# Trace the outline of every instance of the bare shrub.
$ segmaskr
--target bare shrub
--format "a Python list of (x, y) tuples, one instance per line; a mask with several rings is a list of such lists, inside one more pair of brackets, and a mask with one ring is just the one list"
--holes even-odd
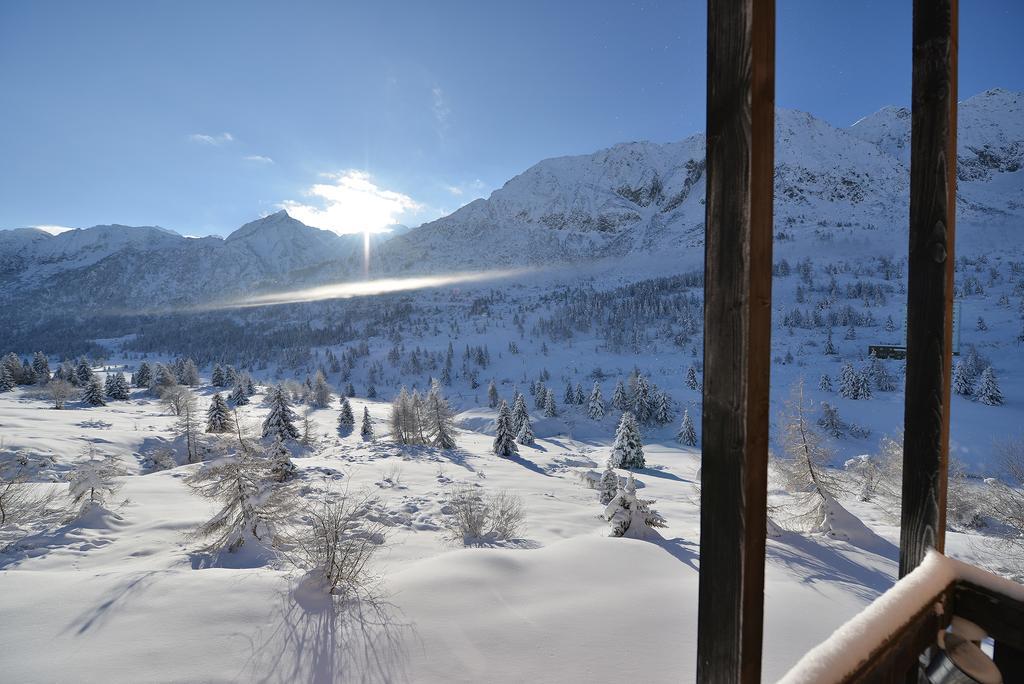
[(469, 486), (463, 486), (455, 488), (448, 502), (451, 512), (450, 528), (455, 536), (468, 545), (472, 544), (511, 540), (520, 536), (525, 524), (525, 511), (521, 498), (505, 490), (485, 497), (476, 488)]
[(367, 494), (350, 495), (345, 492), (337, 495), (326, 494), (320, 501), (305, 508), (301, 513), (302, 524), (294, 528), (288, 536), (289, 549), (285, 554), (293, 564), (316, 575), (327, 593), (347, 598), (363, 596), (375, 580), (370, 570), (370, 563), (376, 552), (382, 548), (386, 539), (386, 527), (368, 515), (379, 501)]
[(47, 516), (54, 498), (53, 492), (38, 485), (28, 482), (27, 477), (20, 472), (12, 476), (0, 475), (0, 528), (8, 526), (14, 526), (33, 523)]
[(1003, 528), (998, 533), (1007, 549), (1020, 569), (1024, 571), (1024, 435), (996, 443), (995, 450), (1001, 471), (1001, 480), (989, 480), (988, 506), (993, 517)]

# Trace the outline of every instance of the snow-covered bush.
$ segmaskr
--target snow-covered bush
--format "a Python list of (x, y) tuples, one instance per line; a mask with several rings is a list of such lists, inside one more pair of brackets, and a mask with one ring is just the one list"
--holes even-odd
[(448, 501), (448, 507), (450, 511), (450, 528), (455, 536), (467, 545), (504, 541), (520, 537), (525, 522), (525, 511), (520, 497), (504, 490), (485, 497), (478, 489), (471, 486), (461, 486), (454, 489)]
[(103, 507), (121, 486), (116, 478), (124, 474), (123, 469), (110, 457), (101, 458), (92, 450), (87, 450), (88, 460), (79, 463), (75, 468), (70, 478), (68, 494), (71, 506), (78, 509), (77, 515), (82, 516), (94, 507)]
[(28, 481), (27, 477), (22, 473), (18, 472), (12, 475), (0, 474), (0, 528), (33, 523), (45, 517), (50, 510), (54, 497), (52, 492)]
[(165, 447), (157, 447), (143, 453), (140, 463), (140, 467), (143, 472), (156, 472), (171, 469), (178, 465), (172, 449)]
[(615, 495), (607, 504), (604, 515), (611, 527), (610, 536), (642, 539), (657, 535), (654, 529), (667, 527), (667, 521), (655, 510), (650, 507), (654, 500), (643, 499), (636, 496), (636, 482), (631, 472), (624, 487), (618, 488)]
[(206, 540), (205, 551), (235, 551), (248, 542), (273, 545), (276, 532), (295, 508), (295, 494), (289, 486), (273, 482), (272, 464), (270, 460), (246, 452), (221, 458), (204, 464), (186, 482), (196, 494), (220, 503), (221, 507), (212, 518), (198, 527), (193, 533), (193, 538)]

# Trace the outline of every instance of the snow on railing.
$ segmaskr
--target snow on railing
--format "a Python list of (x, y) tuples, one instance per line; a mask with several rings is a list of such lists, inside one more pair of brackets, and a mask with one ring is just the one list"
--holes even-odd
[(929, 551), (921, 564), (849, 621), (835, 630), (831, 636), (810, 651), (780, 680), (781, 684), (817, 684), (849, 681), (853, 675), (863, 670), (866, 664), (888, 648), (902, 635), (933, 615), (939, 624), (946, 625), (952, 616), (943, 614), (947, 609), (950, 591), (961, 582), (974, 585), (995, 595), (1024, 603), (1024, 586), (1020, 585), (934, 551)]

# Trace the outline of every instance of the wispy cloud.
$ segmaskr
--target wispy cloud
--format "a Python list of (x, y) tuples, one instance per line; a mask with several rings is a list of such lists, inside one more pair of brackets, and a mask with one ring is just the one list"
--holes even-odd
[(211, 134), (193, 133), (188, 136), (189, 140), (197, 143), (215, 146), (220, 146), (234, 141), (234, 137), (229, 132), (222, 132), (224, 133), (209, 135)]
[(73, 230), (74, 228), (64, 226), (47, 224), (35, 225), (31, 228), (34, 228), (46, 232), (52, 235), (56, 235)]
[(268, 156), (258, 155), (250, 155), (243, 157), (244, 160), (259, 164), (274, 164), (274, 160)]
[(472, 181), (464, 183), (444, 186), (445, 190), (455, 197), (461, 198), (465, 197), (471, 200), (485, 196), (487, 190), (487, 186), (481, 179), (475, 179)]
[(448, 122), (451, 112), (444, 91), (438, 86), (432, 87), (432, 112), (437, 125), (437, 131), (440, 137), (444, 138), (448, 128)]
[(349, 169), (337, 173), (321, 174), (328, 182), (315, 184), (303, 193), (314, 200), (315, 204), (289, 200), (282, 202), (279, 206), (287, 210), (290, 215), (308, 225), (330, 230), (340, 234), (383, 231), (390, 225), (400, 222), (405, 215), (415, 214), (425, 207), (406, 194), (379, 187), (368, 172), (354, 169)]

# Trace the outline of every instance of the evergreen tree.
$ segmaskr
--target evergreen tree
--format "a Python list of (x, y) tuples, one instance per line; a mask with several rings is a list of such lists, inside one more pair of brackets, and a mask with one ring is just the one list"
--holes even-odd
[(558, 414), (553, 391), (548, 388), (545, 393), (544, 410), (544, 415), (549, 418), (556, 417)]
[(75, 372), (75, 376), (80, 386), (87, 386), (92, 379), (93, 375), (92, 369), (86, 359), (82, 358), (79, 362)]
[(822, 427), (826, 432), (834, 438), (838, 438), (842, 436), (843, 424), (839, 417), (838, 410), (827, 402), (822, 402), (821, 407), (821, 416), (818, 420), (818, 425)]
[(821, 375), (819, 383), (819, 391), (832, 392), (833, 388), (832, 380), (829, 374), (826, 373)]
[(599, 500), (602, 505), (607, 505), (613, 500), (619, 487), (619, 477), (609, 465), (603, 473), (599, 485)]
[(363, 440), (368, 441), (372, 440), (374, 436), (374, 430), (372, 420), (368, 410), (368, 407), (364, 406), (364, 410), (362, 418), (360, 434)]
[(698, 391), (700, 389), (695, 368), (691, 365), (687, 370), (685, 381), (687, 388), (694, 391)]
[(859, 379), (859, 375), (850, 363), (845, 363), (841, 369), (839, 379), (839, 392), (842, 397), (850, 399), (860, 399), (859, 393), (861, 384)]
[(534, 392), (535, 408), (539, 410), (544, 410), (548, 393), (548, 391), (542, 381), (538, 381), (534, 386)]
[(608, 463), (609, 467), (629, 469), (645, 467), (645, 463), (642, 440), (637, 423), (632, 413), (627, 411), (623, 413), (614, 441)]
[(493, 409), (498, 407), (499, 399), (499, 395), (493, 378), (489, 383), (487, 391), (488, 395), (488, 406)]
[(571, 383), (567, 381), (565, 387), (563, 398), (563, 402), (566, 406), (570, 406), (575, 404), (575, 392), (573, 387)]
[(350, 398), (355, 397), (356, 393), (354, 386), (350, 381), (346, 386), (345, 391), (345, 395)]
[(211, 384), (216, 387), (224, 387), (226, 383), (226, 380), (224, 371), (220, 364), (216, 364), (213, 369), (211, 376)]
[(224, 369), (224, 378), (223, 387), (233, 387), (238, 383), (239, 377), (237, 370), (233, 366), (229, 365)]
[(4, 365), (0, 365), (0, 393), (12, 391), (15, 386), (14, 380), (8, 368)]
[(524, 423), (529, 421), (528, 411), (525, 398), (522, 394), (517, 392), (514, 401), (512, 409), (512, 430), (518, 435)]
[(641, 424), (649, 424), (652, 420), (654, 413), (649, 386), (645, 377), (641, 375), (637, 377), (633, 395), (633, 413), (637, 421)]
[(658, 392), (656, 396), (654, 415), (654, 421), (660, 425), (666, 425), (672, 422), (671, 398), (664, 392)]
[(496, 432), (493, 444), (493, 451), (496, 455), (508, 458), (519, 453), (515, 441), (515, 436), (512, 431), (512, 422), (510, 409), (505, 401), (502, 401), (499, 407), (496, 423)]
[(533, 446), (535, 443), (535, 436), (533, 432), (531, 423), (527, 414), (516, 432), (516, 440), (520, 445), (529, 446)]
[(692, 447), (697, 446), (697, 436), (693, 422), (688, 413), (688, 409), (684, 409), (684, 412), (680, 428), (677, 434), (677, 439), (681, 444)]
[(862, 400), (868, 400), (872, 398), (872, 387), (869, 380), (869, 376), (867, 372), (861, 371), (863, 372), (855, 372), (856, 384), (856, 395), (854, 398)]
[(611, 524), (611, 536), (616, 537), (646, 538), (652, 534), (653, 528), (663, 528), (667, 526), (666, 520), (657, 511), (650, 508), (653, 500), (642, 499), (636, 496), (636, 482), (631, 472), (625, 485), (617, 491), (616, 495), (608, 504), (604, 513), (605, 519)]
[(338, 419), (338, 430), (343, 435), (347, 435), (351, 433), (354, 428), (355, 422), (354, 414), (351, 407), (348, 397), (342, 397), (340, 403), (340, 411)]
[(192, 387), (199, 385), (201, 381), (197, 365), (193, 359), (189, 358), (182, 361), (178, 375), (179, 383)]
[(220, 393), (215, 393), (212, 397), (210, 405), (207, 411), (207, 418), (206, 433), (226, 433), (234, 430), (234, 422), (229, 408), (223, 397)]
[(605, 414), (605, 408), (600, 385), (596, 380), (589, 399), (588, 412), (589, 417), (593, 420), (601, 420)]
[(622, 380), (620, 378), (617, 382), (613, 392), (612, 402), (612, 406), (619, 411), (626, 411), (629, 407), (629, 403), (625, 388)]
[(134, 382), (136, 387), (148, 389), (153, 381), (151, 366), (146, 362), (142, 362), (134, 375)]
[(293, 478), (297, 470), (296, 466), (292, 463), (290, 452), (284, 444), (280, 435), (276, 435), (274, 442), (267, 450), (265, 455), (270, 464), (269, 472), (271, 479), (277, 482), (285, 482)]
[(104, 390), (98, 377), (94, 375), (90, 379), (83, 392), (82, 397), (83, 402), (90, 406), (105, 406), (104, 395)]
[(271, 390), (269, 398), (270, 402), (270, 410), (262, 425), (262, 437), (266, 438), (267, 436), (279, 437), (282, 441), (290, 439), (298, 439), (299, 431), (295, 425), (296, 415), (292, 409), (283, 386), (278, 385)]
[(1002, 405), (1004, 401), (1003, 396), (998, 384), (993, 368), (989, 366), (982, 372), (977, 392), (978, 400), (985, 405), (994, 406)]
[(33, 370), (35, 374), (37, 384), (46, 384), (50, 379), (50, 374), (49, 361), (46, 355), (40, 351), (36, 351), (32, 364)]
[(969, 397), (973, 395), (974, 391), (974, 378), (969, 369), (968, 365), (962, 361), (958, 361), (954, 366), (953, 373), (952, 386), (953, 392), (962, 396)]
[(577, 383), (575, 390), (575, 397), (574, 404), (583, 406), (586, 402), (586, 397), (584, 394), (581, 383)]
[(836, 354), (836, 350), (833, 343), (832, 333), (832, 329), (830, 327), (828, 330), (823, 352), (826, 355), (831, 356)]
[(249, 397), (242, 384), (236, 384), (228, 398), (234, 406), (238, 406), (247, 405), (249, 402)]

